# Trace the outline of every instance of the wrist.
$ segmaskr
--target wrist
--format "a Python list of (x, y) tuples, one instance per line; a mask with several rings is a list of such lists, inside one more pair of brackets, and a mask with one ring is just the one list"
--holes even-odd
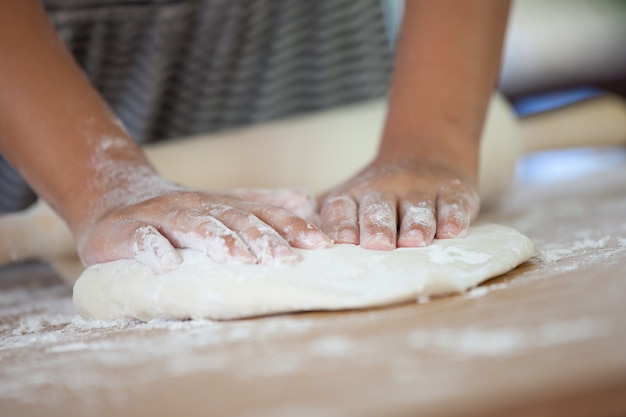
[[(134, 151), (129, 149), (130, 154), (121, 158), (113, 152), (93, 158), (90, 173), (82, 180), (71, 185), (77, 192), (70, 191), (64, 194), (64, 216), (77, 242), (92, 229), (94, 225), (111, 213), (135, 205), (164, 193), (177, 187), (160, 176), (146, 160), (138, 147), (138, 153), (133, 155)], [(79, 195), (82, 197), (74, 199), (73, 195)]]
[(454, 173), (459, 177), (475, 185), (477, 184), (478, 174), (480, 144), (478, 139), (462, 135), (447, 133), (422, 132), (417, 134), (398, 136), (384, 136), (377, 156), (377, 161), (385, 163), (406, 163), (417, 164), (434, 167), (440, 167)]

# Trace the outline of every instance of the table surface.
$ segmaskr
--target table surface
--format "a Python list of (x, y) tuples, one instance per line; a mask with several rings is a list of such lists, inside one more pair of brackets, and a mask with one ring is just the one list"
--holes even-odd
[(513, 271), (460, 295), (370, 310), (295, 314), (226, 322), (197, 321), (95, 322), (82, 319), (72, 309), (71, 290), (44, 264), (26, 264), (0, 269), (0, 414), (13, 417), (37, 415), (59, 416), (210, 415), (257, 416), (370, 416), (387, 415), (454, 416), (551, 415), (590, 416), (626, 415), (626, 166), (573, 180), (544, 186), (517, 186), (497, 206), (486, 209), (477, 223), (496, 222), (515, 227), (534, 241), (537, 255)]

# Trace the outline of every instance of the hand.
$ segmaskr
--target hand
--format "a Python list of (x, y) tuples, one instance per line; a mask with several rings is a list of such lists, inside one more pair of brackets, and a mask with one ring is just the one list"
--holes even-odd
[(389, 250), (399, 247), (418, 247), (429, 245), (434, 238), (452, 238), (464, 236), (471, 222), (479, 211), (479, 197), (471, 182), (463, 178), (451, 168), (419, 160), (408, 160), (400, 162), (387, 162), (377, 159), (353, 178), (320, 198), (321, 208), (320, 212), (322, 229), (337, 243), (359, 244), (367, 249)]
[(396, 46), (393, 77), (387, 99), (387, 111), (377, 159), (352, 179), (321, 198), (321, 226), (336, 243), (350, 243), (373, 249), (388, 249), (428, 245), (435, 238), (463, 237), (479, 208), (479, 199), (475, 189), (479, 163), (479, 145), (490, 96), (497, 84), (500, 58), (510, 2), (498, 0), (468, 2), (415, 0), (405, 2), (404, 17)]
[(232, 189), (228, 194), (235, 196), (247, 201), (280, 207), (315, 225), (319, 225), (319, 216), (317, 212), (317, 203), (314, 196), (310, 193), (306, 191), (298, 189), (270, 189), (248, 188)]
[[(304, 214), (311, 209), (304, 207), (312, 201), (306, 194), (294, 192), (295, 198), (290, 200), (288, 191), (272, 193), (259, 190), (240, 190), (230, 195), (190, 190), (159, 179), (157, 187), (151, 186), (148, 194), (140, 195), (133, 201), (104, 213), (78, 237), (78, 251), (83, 262), (88, 265), (124, 258), (133, 258), (147, 265), (157, 274), (176, 268), (182, 261), (175, 248), (188, 248), (200, 251), (218, 262), (271, 263), (291, 263), (298, 259), (292, 248), (316, 249), (332, 246), (332, 241), (315, 226), (288, 210), (264, 203), (272, 200), (291, 201), (292, 208)], [(249, 201), (237, 197), (237, 193)]]

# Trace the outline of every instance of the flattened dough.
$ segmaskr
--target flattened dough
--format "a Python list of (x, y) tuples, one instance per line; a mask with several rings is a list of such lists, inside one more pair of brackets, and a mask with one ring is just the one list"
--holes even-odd
[(287, 312), (319, 310), (335, 310), (377, 306), (414, 299), (422, 295), (437, 295), (462, 292), (488, 279), (509, 271), (533, 255), (534, 249), (530, 240), (516, 230), (498, 225), (486, 225), (471, 228), (465, 239), (437, 240), (430, 247), (389, 251), (373, 251), (350, 245), (338, 245), (330, 249), (313, 251), (299, 250), (302, 260), (295, 265), (269, 265), (217, 264), (200, 253), (189, 250), (181, 250), (184, 261), (180, 268), (165, 274), (156, 276), (135, 260), (123, 260), (92, 266), (81, 275), (74, 286), (74, 305), (82, 315), (96, 319), (134, 318), (144, 320), (155, 318), (186, 319), (229, 319)]

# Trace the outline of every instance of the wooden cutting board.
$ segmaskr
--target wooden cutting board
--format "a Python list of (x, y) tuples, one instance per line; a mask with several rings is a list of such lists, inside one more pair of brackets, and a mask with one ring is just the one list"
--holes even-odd
[(479, 222), (498, 222), (515, 227), (533, 239), (538, 255), (515, 270), (463, 295), (366, 311), (288, 315), (229, 322), (153, 322), (145, 324), (130, 322), (103, 323), (83, 321), (71, 308), (71, 290), (44, 264), (27, 264), (0, 269), (0, 415), (5, 416), (169, 416), (415, 416), (609, 416), (626, 414), (626, 195), (626, 167), (563, 183), (529, 187), (518, 186), (497, 206), (482, 214)]

